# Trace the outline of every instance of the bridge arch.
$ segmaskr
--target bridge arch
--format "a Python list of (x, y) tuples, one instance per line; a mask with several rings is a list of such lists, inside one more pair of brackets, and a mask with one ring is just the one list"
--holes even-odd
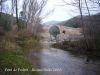
[(49, 34), (53, 35), (57, 35), (60, 34), (60, 30), (58, 26), (53, 25), (53, 27), (52, 25), (49, 29)]
[[(58, 28), (60, 32), (60, 34), (64, 32), (62, 31), (66, 32), (66, 28), (64, 26), (63, 30), (60, 25), (51, 25), (49, 28), (49, 29), (54, 26)], [(48, 31), (49, 33), (49, 30)]]

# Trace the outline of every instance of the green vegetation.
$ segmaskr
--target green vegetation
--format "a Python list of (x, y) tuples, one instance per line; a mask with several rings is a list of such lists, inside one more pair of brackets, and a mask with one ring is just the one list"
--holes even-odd
[[(33, 65), (29, 63), (25, 58), (21, 57), (24, 53), (20, 50), (15, 50), (17, 51), (11, 50), (9, 51), (3, 50), (1, 51), (0, 52), (0, 74), (3, 75), (40, 75), (38, 72), (32, 71), (33, 66), (31, 66)], [(12, 71), (7, 71), (7, 69), (12, 69)], [(23, 71), (21, 71), (22, 68)], [(15, 71), (13, 70), (16, 69)]]
[[(12, 29), (15, 26), (16, 27), (17, 23), (16, 23), (16, 20), (15, 17), (14, 17), (8, 14), (2, 13), (0, 12), (0, 14), (1, 16), (0, 16), (0, 27), (2, 27), (4, 31), (5, 30), (5, 31), (9, 31), (12, 30)], [(23, 20), (22, 19), (19, 19), (19, 29), (23, 29), (26, 27), (25, 25), (26, 22)], [(14, 22), (12, 23), (12, 22)], [(13, 20), (13, 21), (12, 21)]]
[[(37, 46), (35, 45), (39, 42), (38, 41), (34, 39), (31, 39), (26, 41), (20, 40), (21, 41), (17, 40), (20, 42), (12, 42), (8, 41), (1, 43), (0, 44), (0, 74), (2, 75), (6, 75), (4, 74), (9, 75), (41, 75), (39, 73), (35, 71), (31, 71), (32, 69), (33, 68), (34, 68), (32, 64), (30, 64), (26, 58), (23, 57), (28, 53), (28, 50), (25, 46), (31, 45), (32, 47), (35, 46)], [(16, 69), (18, 71), (5, 71), (5, 69), (14, 69), (12, 70)], [(23, 69), (28, 69), (28, 72), (27, 70), (25, 71), (21, 71), (21, 69), (25, 70)]]
[[(6, 31), (10, 31), (12, 29), (11, 24), (11, 16), (7, 14), (1, 13), (0, 12), (1, 17), (0, 15), (0, 27), (1, 27)], [(2, 14), (2, 15), (1, 16), (1, 14)], [(8, 20), (8, 18), (9, 18), (9, 19)]]
[[(41, 22), (43, 17), (42, 16), (40, 17), (42, 11), (43, 13), (44, 6), (46, 5), (47, 1), (42, 0), (40, 3), (36, 0), (36, 1), (31, 0), (27, 0), (23, 1), (23, 3), (20, 8), (24, 8), (23, 9), (20, 15), (18, 14), (18, 10), (20, 13), (20, 10), (18, 9), (20, 5), (18, 4), (18, 0), (10, 0), (12, 1), (5, 0), (1, 0), (0, 3), (0, 75), (38, 75), (37, 72), (30, 72), (32, 71), (25, 72), (9, 72), (5, 71), (5, 68), (13, 68), (11, 69), (18, 68), (16, 69), (21, 68), (26, 68), (31, 69), (32, 67), (32, 66), (23, 56), (23, 54), (26, 55), (30, 46), (31, 49), (33, 49), (32, 47), (36, 46), (36, 45), (41, 38), (40, 33), (43, 29), (42, 28)], [(8, 8), (9, 2), (11, 6), (9, 7)], [(33, 10), (32, 10), (28, 8), (33, 8)], [(14, 17), (15, 16), (17, 17)]]
[(69, 27), (80, 28), (81, 27), (79, 22), (76, 20), (78, 20), (77, 17), (75, 17), (66, 21), (64, 21), (60, 23), (57, 24), (59, 25), (68, 26)]
[[(40, 75), (40, 73), (35, 71), (31, 71), (34, 66), (29, 62), (27, 61), (29, 60), (24, 57), (25, 56), (28, 54), (28, 50), (31, 49), (36, 46), (38, 42), (41, 37), (37, 34), (37, 35), (25, 29), (26, 27), (26, 22), (24, 20), (20, 19), (19, 20), (19, 29), (21, 30), (17, 30), (16, 19), (16, 18), (11, 16), (11, 15), (3, 13), (0, 13), (1, 17), (0, 15), (0, 75)], [(8, 69), (14, 69), (12, 70), (16, 69), (18, 71), (4, 71)], [(28, 72), (27, 70), (25, 71), (19, 71), (22, 69), (28, 69)]]
[[(68, 26), (68, 27), (81, 28), (82, 27), (81, 24), (81, 16), (78, 16), (74, 17), (66, 21), (64, 21), (57, 24), (59, 25)], [(91, 16), (91, 17), (93, 21), (93, 23), (94, 21), (96, 25), (97, 23), (95, 22), (99, 22), (100, 18), (100, 13), (98, 13), (96, 14)], [(83, 23), (88, 24), (86, 23), (90, 24), (89, 20), (89, 16), (84, 16), (83, 14), (83, 19), (85, 22)]]
[[(0, 42), (0, 74), (2, 75), (6, 75), (4, 74), (9, 75), (40, 75), (39, 72), (34, 71), (30, 71), (35, 67), (29, 62), (27, 61), (29, 60), (24, 57), (28, 54), (28, 49), (32, 48), (37, 45), (38, 41), (32, 37), (26, 36), (25, 32), (22, 36), (22, 33), (18, 32), (20, 33), (17, 33), (18, 37), (14, 38), (14, 36), (7, 35), (2, 35), (7, 38), (5, 38), (6, 41), (4, 42)], [(14, 69), (12, 70), (16, 69), (18, 71), (5, 71), (5, 69)], [(27, 70), (25, 71), (19, 71), (22, 69), (28, 69), (28, 72)], [(8, 36), (13, 39), (12, 40), (12, 42), (8, 37), (7, 39)]]

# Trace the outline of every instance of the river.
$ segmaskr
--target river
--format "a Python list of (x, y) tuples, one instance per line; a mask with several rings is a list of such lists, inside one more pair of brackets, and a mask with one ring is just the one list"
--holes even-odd
[(87, 58), (89, 58), (89, 57), (85, 55), (81, 55), (74, 53), (73, 53), (59, 49), (53, 48), (51, 45), (51, 43), (45, 42), (39, 42), (41, 43), (37, 46), (36, 47), (36, 48), (30, 50), (29, 53), (28, 57), (29, 61), (37, 68), (34, 70), (41, 71), (39, 72), (43, 75), (100, 75), (100, 61), (96, 59), (94, 62), (94, 63), (93, 65), (92, 59), (88, 59), (88, 61)]

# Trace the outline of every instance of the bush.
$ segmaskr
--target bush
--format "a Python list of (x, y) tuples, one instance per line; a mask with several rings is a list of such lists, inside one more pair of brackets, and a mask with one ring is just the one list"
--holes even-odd
[(0, 43), (0, 50), (10, 50), (21, 49), (20, 47), (16, 45), (16, 43), (5, 41), (7, 42)]
[[(7, 14), (2, 13), (1, 17), (0, 18), (0, 27), (1, 27), (6, 31), (10, 31), (12, 29), (11, 22), (11, 16)], [(0, 12), (0, 14), (1, 14), (1, 13)]]
[(27, 45), (29, 43), (26, 41), (18, 41), (16, 42), (18, 46), (22, 46), (22, 47)]

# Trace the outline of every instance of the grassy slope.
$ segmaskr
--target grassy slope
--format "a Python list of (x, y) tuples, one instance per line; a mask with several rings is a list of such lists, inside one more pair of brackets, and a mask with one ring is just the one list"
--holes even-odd
[[(21, 56), (23, 53), (19, 50), (17, 51), (0, 51), (0, 75), (39, 75), (39, 73), (34, 71), (33, 72), (31, 71), (19, 71), (18, 72), (18, 68), (24, 69), (22, 68), (30, 70), (33, 68), (31, 64), (24, 58), (21, 57)], [(8, 72), (10, 71), (5, 71), (5, 68), (9, 68), (12, 69), (16, 68), (17, 70), (17, 71), (13, 72), (15, 71), (12, 71)]]
[[(16, 46), (15, 49), (13, 48), (12, 47), (7, 49), (7, 47), (9, 47), (13, 45), (14, 48), (15, 45), (12, 43), (9, 44), (9, 46), (7, 42), (6, 44), (2, 44), (4, 45), (2, 46), (6, 48), (1, 49), (2, 47), (0, 49), (0, 75), (40, 75), (39, 72), (33, 71), (31, 71), (33, 67), (34, 68), (32, 64), (28, 62), (25, 58), (22, 57), (22, 55), (26, 55), (27, 54), (27, 50), (24, 50), (24, 53), (23, 50), (19, 49), (21, 48), (17, 49)], [(6, 68), (15, 69), (13, 68), (17, 69), (17, 71), (5, 71)], [(23, 68), (26, 69), (31, 70), (29, 71), (19, 71), (18, 72), (18, 68), (23, 69)], [(32, 44), (35, 45), (36, 43), (36, 41), (29, 42)]]

